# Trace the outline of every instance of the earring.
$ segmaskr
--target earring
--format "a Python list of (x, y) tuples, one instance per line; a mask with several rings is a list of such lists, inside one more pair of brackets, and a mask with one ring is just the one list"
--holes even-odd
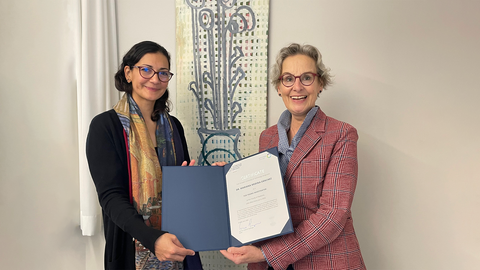
[(278, 95), (279, 96), (281, 97), (281, 94), (279, 92)]

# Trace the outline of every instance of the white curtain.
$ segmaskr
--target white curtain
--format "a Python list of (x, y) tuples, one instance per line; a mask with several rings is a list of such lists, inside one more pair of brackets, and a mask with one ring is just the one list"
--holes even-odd
[(113, 76), (118, 67), (118, 57), (116, 23), (116, 7), (115, 0), (98, 1), (78, 0), (76, 4), (74, 18), (76, 22), (76, 60), (78, 127), (79, 157), (80, 199), (80, 225), (83, 235), (90, 236), (95, 234), (101, 219), (101, 211), (99, 206), (95, 188), (92, 181), (86, 159), (85, 150), (86, 138), (91, 120), (94, 116), (113, 107), (120, 97), (119, 92), (115, 89)]

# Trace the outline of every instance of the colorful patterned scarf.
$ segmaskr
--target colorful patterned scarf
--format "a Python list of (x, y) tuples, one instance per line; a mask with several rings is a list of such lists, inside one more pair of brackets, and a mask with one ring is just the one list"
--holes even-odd
[[(131, 181), (131, 197), (133, 205), (137, 210), (139, 214), (143, 216), (146, 224), (157, 229), (161, 230), (161, 207), (162, 175), (161, 166), (173, 166), (176, 162), (176, 155), (173, 137), (173, 128), (168, 113), (160, 114), (156, 130), (157, 152), (150, 138), (144, 119), (138, 106), (130, 94), (124, 94), (122, 98), (114, 107), (127, 135), (128, 139)], [(154, 265), (173, 264), (170, 262), (159, 262), (157, 258), (146, 249), (137, 241), (136, 250), (136, 255), (137, 269), (150, 269)]]

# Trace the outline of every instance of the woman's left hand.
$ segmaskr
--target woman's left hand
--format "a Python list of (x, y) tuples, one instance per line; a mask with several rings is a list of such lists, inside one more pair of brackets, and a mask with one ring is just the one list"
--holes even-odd
[(240, 264), (251, 263), (261, 262), (265, 261), (265, 259), (262, 252), (258, 247), (251, 245), (246, 245), (248, 246), (236, 247), (231, 247), (226, 250), (220, 250), (220, 251), (226, 258), (230, 260), (236, 264)]

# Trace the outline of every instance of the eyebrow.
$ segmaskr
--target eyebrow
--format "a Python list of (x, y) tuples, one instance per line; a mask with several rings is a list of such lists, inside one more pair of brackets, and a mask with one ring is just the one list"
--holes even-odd
[[(316, 74), (316, 72), (312, 71), (307, 71), (305, 72), (304, 72), (299, 75), (296, 76), (298, 76), (302, 75), (306, 73), (312, 73)], [(280, 75), (283, 76), (287, 74), (295, 76), (295, 75), (289, 72), (285, 72)]]
[[(153, 66), (146, 64), (140, 64), (137, 66), (146, 66), (151, 68), (154, 69)], [(169, 70), (170, 69), (166, 68), (163, 67), (158, 70), (160, 71), (164, 70), (169, 71)]]

